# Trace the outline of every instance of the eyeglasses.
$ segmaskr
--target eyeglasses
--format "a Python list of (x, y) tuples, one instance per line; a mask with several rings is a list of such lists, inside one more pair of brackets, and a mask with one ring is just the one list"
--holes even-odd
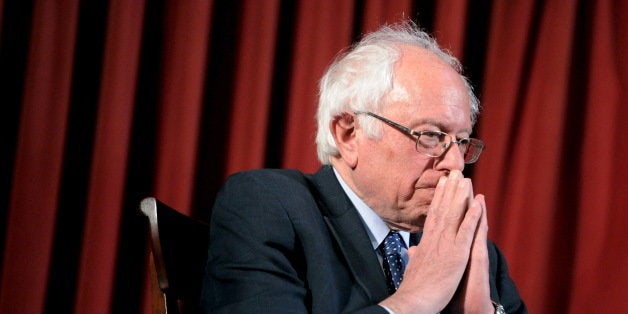
[(355, 114), (365, 114), (384, 122), (405, 134), (410, 136), (416, 139), (416, 151), (429, 157), (438, 158), (444, 155), (448, 150), (452, 144), (457, 144), (463, 156), (465, 164), (472, 164), (477, 161), (485, 145), (480, 139), (470, 138), (455, 139), (450, 135), (444, 132), (438, 131), (414, 131), (388, 119), (368, 111), (356, 111)]

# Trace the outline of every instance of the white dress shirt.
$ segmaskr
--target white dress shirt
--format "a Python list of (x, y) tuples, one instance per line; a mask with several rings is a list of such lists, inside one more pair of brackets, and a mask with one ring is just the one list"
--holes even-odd
[[(377, 254), (381, 266), (383, 261), (383, 257), (377, 248), (378, 248), (388, 234), (390, 229), (382, 219), (366, 204), (362, 201), (344, 181), (338, 172), (334, 169), (335, 175), (343, 189), (357, 210), (367, 230), (368, 235), (374, 250), (378, 253)], [(405, 248), (402, 248), (402, 257), (407, 265), (408, 260), (407, 249), (409, 246), (409, 240), (410, 234), (406, 231), (399, 231), (405, 244)]]

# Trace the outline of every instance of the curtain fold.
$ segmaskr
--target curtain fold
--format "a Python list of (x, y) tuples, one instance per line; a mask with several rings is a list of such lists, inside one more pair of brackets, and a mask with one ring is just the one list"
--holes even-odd
[[(434, 35), (438, 37), (439, 44), (443, 47), (451, 51), (452, 54), (464, 62), (464, 48), (465, 30), (467, 19), (467, 1), (445, 0), (445, 1), (436, 1)], [(470, 45), (474, 45), (477, 43), (470, 43)]]
[[(364, 4), (361, 14), (356, 14), (356, 19), (361, 19), (361, 29), (359, 34), (352, 34), (357, 37), (361, 34), (374, 31), (379, 28), (382, 24), (389, 23), (393, 23), (403, 18), (413, 18), (413, 2), (409, 0), (385, 1), (375, 0), (366, 0)], [(360, 4), (360, 2), (356, 2), (356, 6)]]
[[(611, 139), (626, 132), (617, 123), (616, 117), (627, 117), (620, 107), (620, 75), (615, 65), (620, 60), (612, 28), (620, 22), (612, 18), (611, 1), (586, 2), (551, 1), (547, 2), (495, 2), (482, 99), (484, 110), (479, 134), (486, 140), (488, 149), (474, 171), (476, 187), (487, 194), (492, 236), (508, 255), (512, 274), (534, 312), (559, 312), (580, 313), (614, 311), (611, 306), (599, 302), (598, 295), (616, 296), (614, 303), (625, 309), (628, 305), (617, 294), (622, 281), (615, 280), (618, 268), (605, 268), (618, 260), (626, 261), (624, 244), (611, 248), (607, 244), (626, 238), (626, 232), (617, 229), (610, 232), (611, 220), (619, 218), (612, 208), (618, 204), (624, 204), (613, 191), (619, 163), (614, 152), (618, 143)], [(614, 269), (600, 277), (599, 269)]]
[(294, 35), (292, 65), (290, 77), (290, 81), (287, 86), (289, 92), (286, 110), (285, 123), (285, 138), (277, 138), (273, 139), (283, 143), (283, 165), (288, 168), (297, 168), (311, 172), (316, 170), (320, 165), (316, 159), (316, 151), (313, 145), (315, 134), (315, 120), (317, 96), (317, 83), (324, 70), (338, 52), (351, 42), (354, 3), (350, 1), (305, 1), (297, 8)]
[(0, 271), (0, 313), (74, 312), (79, 313), (150, 312), (146, 266), (145, 226), (137, 210), (140, 199), (153, 195), (184, 213), (208, 221), (213, 199), (226, 176), (238, 171), (263, 167), (297, 168), (309, 173), (319, 168), (314, 145), (318, 79), (339, 50), (380, 25), (409, 17), (434, 35), (461, 60), (481, 100), (482, 112), (475, 135), (486, 142), (487, 149), (477, 164), (466, 170), (473, 177), (475, 192), (486, 194), (491, 237), (507, 255), (511, 273), (532, 313), (627, 312), (628, 254), (627, 210), (628, 170), (628, 129), (622, 127), (628, 117), (626, 102), (628, 87), (628, 0), (467, 1), (359, 0), (326, 1), (251, 0), (153, 1), (0, 0), (0, 118), (2, 129), (0, 171), (10, 188), (0, 194), (0, 227), (3, 232)]
[[(626, 180), (616, 178), (626, 174), (623, 157), (627, 151), (619, 141), (625, 137), (624, 125), (627, 112), (625, 108), (625, 76), (626, 62), (622, 50), (626, 53), (625, 38), (623, 47), (618, 45), (621, 41), (621, 33), (626, 36), (626, 23), (621, 21), (628, 17), (626, 4), (621, 8), (615, 8), (612, 2), (596, 2), (588, 7), (592, 20), (590, 24), (590, 50), (587, 54), (588, 60), (583, 66), (587, 66), (586, 99), (583, 125), (585, 129), (580, 140), (582, 157), (580, 161), (581, 175), (581, 184), (579, 193), (578, 216), (576, 227), (578, 233), (575, 238), (576, 248), (574, 256), (575, 263), (572, 283), (585, 282), (591, 284), (575, 285), (570, 297), (572, 311), (581, 310), (596, 311), (602, 302), (615, 302), (611, 299), (623, 298), (620, 287), (628, 280), (628, 272), (622, 267), (618, 267), (617, 261), (628, 251), (628, 242), (624, 226), (620, 227), (617, 221), (626, 221), (625, 206), (627, 199), (622, 189), (626, 187)], [(593, 300), (587, 296), (598, 294), (602, 297), (598, 300)], [(616, 9), (623, 9), (623, 17), (616, 13)]]
[(227, 147), (226, 154), (226, 173), (232, 173), (246, 169), (263, 168), (265, 164), (265, 150), (271, 103), (271, 97), (273, 90), (273, 68), (275, 64), (280, 13), (280, 0), (264, 1), (248, 0), (243, 3), (243, 16), (239, 33), (240, 43), (237, 53), (237, 64), (235, 70), (235, 90), (240, 92), (235, 93), (231, 110), (229, 134), (232, 144)]
[(15, 312), (34, 313), (43, 310), (55, 225), (56, 206), (60, 189), (61, 173), (68, 115), (74, 48), (73, 39), (76, 33), (78, 1), (67, 1), (51, 2), (44, 1), (34, 4), (32, 26), (22, 102), (22, 107), (15, 156), (13, 179), (7, 217), (5, 248), (0, 290), (0, 312), (7, 313)]
[(196, 160), (197, 140), (200, 128), (203, 92), (210, 27), (212, 6), (209, 0), (202, 1), (176, 1), (166, 3), (162, 48), (163, 53), (161, 63), (158, 116), (157, 145), (155, 187), (155, 193), (165, 202), (187, 213), (191, 213), (192, 198)]
[(75, 313), (93, 312), (95, 308), (103, 312), (111, 312), (111, 301), (114, 288), (114, 277), (120, 233), (118, 228), (113, 227), (120, 225), (124, 200), (124, 193), (133, 115), (133, 109), (140, 52), (141, 34), (143, 19), (144, 5), (142, 1), (113, 1), (110, 6), (108, 16), (109, 22), (105, 41), (102, 79), (101, 83), (95, 134), (87, 204), (78, 279)]
[[(576, 5), (555, 1), (533, 8), (536, 12), (517, 10), (510, 10), (513, 14), (534, 17), (531, 27), (539, 29), (527, 37), (528, 47), (525, 73), (516, 84), (518, 88), (504, 90), (515, 102), (504, 102), (491, 93), (492, 85), (499, 85), (506, 68), (499, 65), (511, 56), (488, 56), (488, 62), (496, 64), (496, 71), (487, 73), (483, 99), (486, 113), (482, 118), (480, 133), (487, 141), (487, 159), (483, 159), (477, 170), (478, 179), (487, 176), (489, 181), (497, 182), (494, 190), (486, 190), (488, 210), (500, 212), (500, 219), (491, 218), (492, 224), (499, 223), (493, 235), (503, 247), (507, 255), (517, 283), (527, 293), (526, 297), (543, 301), (538, 305), (540, 309), (556, 310), (565, 309), (564, 298), (556, 300), (553, 296), (568, 279), (571, 266), (572, 249), (568, 243), (556, 243), (557, 235), (570, 237), (571, 227), (560, 224), (562, 214), (569, 214), (566, 208), (570, 202), (559, 199), (562, 193), (573, 190), (576, 183), (569, 179), (574, 166), (564, 160), (571, 157), (564, 144), (576, 130), (569, 130), (569, 109), (574, 107), (569, 98), (571, 64), (570, 55), (575, 35)], [(511, 135), (503, 138), (503, 143), (494, 143), (491, 135), (499, 133), (492, 122), (506, 116), (501, 110), (505, 106), (514, 106), (506, 120), (512, 119)], [(502, 158), (507, 155), (506, 168), (498, 169), (483, 169), (491, 164), (492, 158)], [(491, 155), (492, 147), (508, 147), (509, 153), (504, 155)], [(505, 25), (495, 25), (494, 29), (508, 29), (509, 20), (504, 18)], [(498, 41), (490, 41), (498, 50), (502, 43)], [(534, 255), (535, 263), (529, 263), (529, 257)], [(476, 187), (483, 188), (481, 179)], [(508, 6), (513, 2), (496, 4)], [(512, 39), (503, 37), (507, 41)]]

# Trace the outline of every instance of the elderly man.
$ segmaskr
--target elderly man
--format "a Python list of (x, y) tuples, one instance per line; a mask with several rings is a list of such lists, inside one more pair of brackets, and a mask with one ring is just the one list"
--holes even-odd
[(240, 173), (230, 177), (216, 199), (211, 220), (211, 241), (202, 304), (206, 311), (222, 313), (435, 313), (439, 312), (490, 313), (523, 313), (527, 311), (508, 273), (504, 257), (487, 237), (486, 205), (482, 194), (474, 194), (471, 180), (462, 176), (464, 166), (477, 160), (484, 146), (482, 141), (470, 137), (478, 111), (478, 102), (456, 59), (438, 47), (433, 39), (410, 22), (385, 27), (364, 37), (357, 45), (334, 61), (321, 80), (317, 136), (318, 154), (323, 166), (316, 174), (304, 174), (295, 170), (257, 170)]

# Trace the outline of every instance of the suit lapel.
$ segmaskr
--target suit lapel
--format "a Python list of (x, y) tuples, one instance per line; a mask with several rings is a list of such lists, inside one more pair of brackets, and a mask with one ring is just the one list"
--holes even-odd
[(312, 181), (314, 193), (318, 194), (317, 201), (327, 224), (348, 264), (352, 274), (359, 285), (363, 287), (369, 298), (374, 302), (379, 302), (388, 296), (384, 275), (375, 252), (372, 247), (366, 230), (357, 211), (343, 191), (330, 166), (325, 166), (314, 175)]

